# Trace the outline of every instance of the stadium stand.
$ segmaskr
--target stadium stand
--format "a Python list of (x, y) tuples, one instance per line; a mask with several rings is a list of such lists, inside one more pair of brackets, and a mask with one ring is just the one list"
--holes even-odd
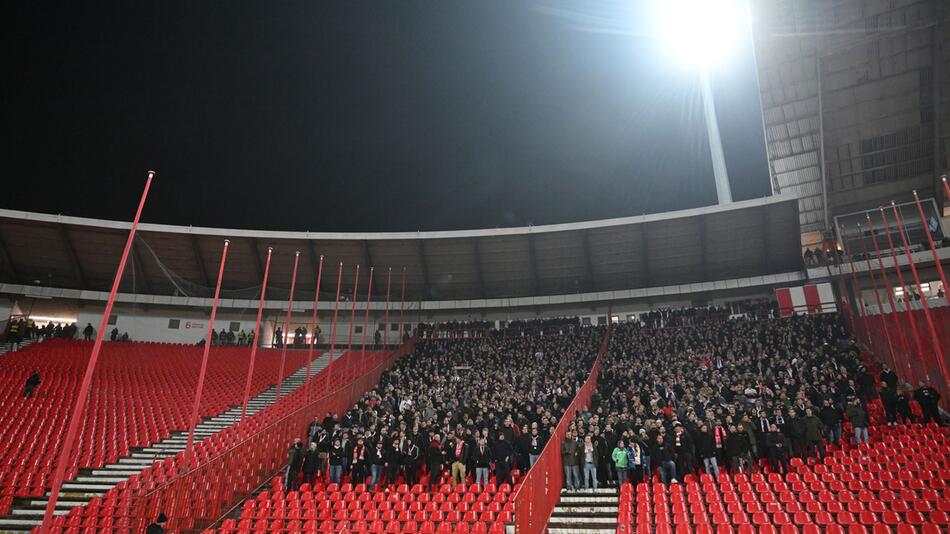
[[(192, 406), (202, 348), (169, 344), (131, 342), (105, 344), (93, 381), (93, 386), (81, 434), (66, 479), (73, 479), (83, 470), (102, 468), (187, 428)], [(70, 409), (90, 353), (92, 342), (52, 339), (4, 355), (0, 360), (0, 379), (3, 383), (0, 399), (0, 448), (3, 460), (0, 466), (0, 515), (9, 514), (15, 497), (42, 497), (48, 489)], [(206, 383), (199, 410), (201, 417), (215, 416), (242, 402), (250, 350), (233, 347), (214, 347), (210, 352)], [(252, 383), (252, 395), (258, 395), (276, 380), (280, 361), (280, 351), (266, 349), (259, 351)], [(286, 378), (305, 363), (307, 353), (292, 351), (287, 354)], [(41, 381), (31, 395), (25, 396), (24, 383), (35, 370)]]
[[(348, 458), (359, 458), (358, 447), (343, 446), (330, 457), (340, 456), (347, 474), (340, 481), (331, 481), (325, 474), (314, 479), (301, 479), (301, 485), (279, 476), (273, 480), (271, 489), (244, 503), (238, 518), (224, 520), (219, 532), (300, 531), (339, 532), (343, 528), (355, 532), (502, 532), (513, 519), (513, 495), (520, 473), (528, 469), (587, 375), (604, 340), (605, 328), (581, 328), (575, 320), (569, 331), (558, 335), (529, 334), (420, 342), (414, 353), (399, 364), (340, 419), (328, 419), (305, 437), (315, 437), (313, 442), (330, 443), (345, 437), (351, 445), (356, 434), (365, 441), (368, 464), (393, 462), (376, 485), (365, 463), (353, 464)], [(495, 462), (490, 479), (476, 480), (476, 470)], [(460, 480), (452, 463), (458, 453), (466, 469)], [(379, 461), (368, 460), (377, 446), (383, 451)], [(435, 327), (428, 332), (446, 331)]]
[(120, 531), (142, 531), (162, 510), (174, 519), (171, 526), (175, 531), (190, 531), (218, 517), (231, 506), (247, 497), (286, 462), (287, 437), (306, 426), (310, 410), (325, 409), (332, 411), (342, 410), (378, 381), (381, 372), (402, 355), (402, 351), (390, 352), (369, 351), (365, 353), (347, 352), (336, 358), (318, 375), (264, 409), (241, 422), (223, 428), (194, 446), (194, 456), (188, 457), (182, 452), (155, 462), (99, 496), (56, 517), (52, 528), (53, 532), (74, 532), (79, 530)]
[[(616, 521), (598, 521), (597, 514), (554, 513), (549, 526), (557, 532), (570, 528), (637, 533), (748, 532), (893, 532), (937, 532), (947, 530), (946, 482), (950, 479), (950, 438), (943, 427), (902, 422), (887, 426), (879, 396), (912, 394), (897, 388), (896, 377), (865, 363), (837, 314), (784, 319), (711, 321), (684, 327), (653, 329), (629, 323), (616, 328), (600, 380), (601, 399), (594, 399), (592, 414), (586, 414), (571, 428), (581, 436), (593, 435), (597, 472), (603, 484), (614, 485), (624, 480), (615, 473), (626, 470), (630, 481), (620, 486)], [(858, 444), (855, 429), (870, 426), (870, 441)], [(571, 493), (563, 506), (575, 506), (586, 497)], [(923, 415), (916, 405), (912, 417)]]

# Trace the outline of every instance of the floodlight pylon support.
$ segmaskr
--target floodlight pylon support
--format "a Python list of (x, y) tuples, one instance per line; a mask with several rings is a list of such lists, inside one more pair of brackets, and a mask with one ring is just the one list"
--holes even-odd
[(708, 70), (701, 67), (699, 75), (704, 117), (706, 125), (708, 141), (716, 186), (718, 204), (725, 204), (733, 201), (724, 153), (719, 128)]

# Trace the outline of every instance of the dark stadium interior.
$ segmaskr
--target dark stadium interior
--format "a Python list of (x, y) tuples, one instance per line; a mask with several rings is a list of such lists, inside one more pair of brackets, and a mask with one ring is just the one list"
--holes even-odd
[(5, 12), (4, 183), (0, 212), (0, 533), (75, 534), (945, 534), (950, 532), (950, 182), (950, 1), (922, 0), (367, 1), (13, 4)]

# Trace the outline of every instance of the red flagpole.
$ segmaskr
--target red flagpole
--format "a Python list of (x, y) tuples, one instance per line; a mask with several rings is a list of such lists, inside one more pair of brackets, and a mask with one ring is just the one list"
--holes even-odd
[(399, 335), (399, 339), (397, 339), (397, 345), (402, 342), (404, 335), (404, 314), (405, 300), (406, 278), (406, 270), (407, 269), (403, 268), (402, 277), (402, 284), (400, 304), (400, 318)]
[(320, 254), (317, 279), (316, 284), (313, 314), (309, 332), (311, 336), (310, 342), (308, 348), (308, 354), (306, 370), (306, 379), (305, 383), (307, 388), (307, 397), (310, 398), (310, 391), (309, 382), (313, 357), (314, 347), (317, 340), (317, 336), (316, 332), (318, 316), (318, 309), (321, 283), (324, 260), (324, 256)]
[(356, 302), (358, 293), (360, 265), (357, 264), (355, 273), (354, 286), (351, 305), (351, 315), (349, 323), (348, 336), (348, 351), (352, 351), (353, 332), (354, 326)]
[(835, 265), (837, 269), (837, 283), (842, 306), (847, 311), (851, 332), (856, 335), (855, 320), (852, 308), (848, 299), (847, 283), (844, 278), (843, 271), (843, 255), (838, 249), (839, 244), (836, 238), (834, 251), (835, 259)]
[(862, 293), (862, 288), (856, 274), (856, 268), (854, 262), (854, 254), (851, 249), (845, 231), (842, 235), (844, 242), (845, 248), (848, 255), (852, 281), (852, 289), (855, 294), (855, 304), (858, 309), (858, 316), (862, 319), (861, 324), (864, 331), (868, 347), (873, 349), (872, 345), (872, 341), (868, 327), (864, 319), (866, 315), (863, 310), (864, 306), (864, 301)]
[(288, 307), (285, 319), (285, 323), (282, 335), (282, 345), (281, 358), (277, 380), (275, 402), (280, 399), (281, 387), (285, 366), (285, 362), (287, 351), (287, 340), (288, 331), (291, 325), (295, 286), (297, 272), (299, 260), (300, 252), (296, 250), (292, 276), (292, 280), (290, 290)]
[(258, 311), (254, 332), (254, 336), (252, 344), (249, 366), (246, 381), (242, 405), (241, 422), (245, 417), (249, 400), (253, 373), (255, 365), (257, 348), (259, 341), (259, 337), (266, 292), (266, 288), (269, 274), (269, 267), (271, 260), (273, 248), (269, 246), (265, 265)]
[[(904, 311), (910, 325), (914, 338), (917, 356), (916, 361), (921, 361), (923, 357), (923, 347), (917, 322), (912, 309), (910, 301), (908, 299), (907, 286), (898, 262), (897, 249), (891, 236), (891, 232), (884, 208), (881, 206), (880, 210), (891, 254), (891, 258), (901, 286), (905, 300)], [(917, 381), (917, 374), (915, 369), (906, 379), (912, 383)], [(910, 354), (908, 356), (908, 364), (912, 366)]]
[(326, 371), (326, 390), (329, 391), (330, 383), (330, 368), (333, 362), (333, 355), (335, 348), (335, 340), (339, 306), (339, 302), (341, 287), (343, 267), (344, 263), (340, 260), (338, 268), (338, 280), (336, 290), (336, 295), (334, 307), (334, 312), (332, 318), (331, 327), (330, 352), (328, 358), (328, 363)]
[(366, 343), (366, 339), (368, 327), (369, 309), (371, 301), (372, 293), (374, 271), (374, 267), (370, 267), (370, 272), (367, 293), (367, 299), (365, 307), (364, 320), (364, 325), (362, 338), (361, 359), (361, 367), (362, 369), (361, 374), (365, 374)]
[(950, 289), (950, 285), (948, 285), (946, 276), (934, 243), (921, 203), (916, 190), (913, 193), (915, 201), (924, 231), (927, 236), (928, 241), (936, 267), (938, 271), (944, 292), (946, 293)]
[[(937, 360), (944, 379), (944, 383), (950, 382), (950, 375), (947, 370), (940, 341), (926, 298), (923, 294), (922, 286), (912, 255), (901, 219), (895, 203), (893, 201), (891, 205), (897, 224), (899, 232), (908, 260), (911, 264), (912, 273), (920, 295), (924, 313), (931, 334), (932, 348), (934, 355)], [(922, 360), (925, 366), (925, 379), (928, 385), (932, 383), (929, 374), (929, 370), (926, 364), (926, 360)]]
[(391, 275), (391, 266), (387, 271), (386, 302), (384, 314), (383, 345), (384, 351), (388, 346), (389, 317), (390, 299)]
[(94, 371), (101, 349), (108, 323), (136, 231), (155, 172), (147, 171), (147, 179), (117, 270), (92, 351), (89, 358), (67, 428), (66, 436), (62, 442), (56, 469), (54, 473), (50, 496), (39, 532), (44, 533), (48, 532), (64, 478), (71, 451), (78, 433), (79, 426), (82, 421)]
[(206, 335), (201, 364), (198, 379), (192, 413), (189, 424), (189, 432), (184, 455), (186, 459), (190, 459), (192, 451), (195, 427), (198, 423), (200, 402), (203, 390), (205, 380), (211, 345), (211, 336), (214, 328), (214, 324), (223, 276), (229, 245), (229, 240), (225, 240), (220, 263), (219, 270), (211, 311), (208, 329)]
[[(879, 292), (879, 288), (870, 259), (865, 241), (862, 239), (862, 247), (865, 258), (868, 273), (870, 277), (876, 303), (878, 310), (878, 315), (881, 321), (881, 326), (884, 333), (892, 368), (897, 368), (894, 351), (891, 338), (890, 333), (885, 320), (883, 307)], [(858, 225), (859, 230), (862, 228)]]
[(898, 315), (894, 299), (894, 293), (886, 272), (878, 243), (876, 238), (875, 231), (872, 220), (867, 213), (866, 217), (869, 227), (881, 277), (885, 285), (890, 309), (889, 315), (898, 334), (901, 351), (903, 357), (896, 360), (899, 365), (906, 365), (909, 378), (912, 369), (908, 360), (910, 350)]

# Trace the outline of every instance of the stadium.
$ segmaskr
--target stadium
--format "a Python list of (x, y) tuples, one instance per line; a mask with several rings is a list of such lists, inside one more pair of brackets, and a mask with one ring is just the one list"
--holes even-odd
[(932, 534), (950, 532), (950, 307), (947, 294), (950, 253), (950, 3), (937, 0), (673, 0), (577, 3), (433, 2), (98, 6), (16, 6), (8, 48), (15, 76), (6, 89), (9, 176), (0, 208), (0, 532), (549, 534)]

